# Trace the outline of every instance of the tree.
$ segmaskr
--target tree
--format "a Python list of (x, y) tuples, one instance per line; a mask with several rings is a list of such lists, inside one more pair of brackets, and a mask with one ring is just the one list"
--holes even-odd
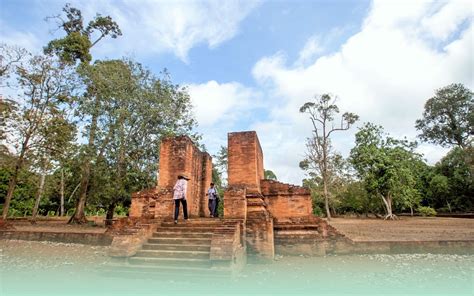
[(10, 76), (15, 70), (16, 65), (20, 64), (30, 53), (23, 48), (16, 46), (10, 46), (4, 43), (0, 43), (0, 86), (8, 85), (7, 81), (10, 77)]
[(39, 150), (33, 151), (33, 159), (36, 162), (40, 172), (40, 179), (34, 207), (32, 211), (32, 217), (31, 221), (34, 223), (39, 210), (40, 202), (44, 192), (46, 177), (59, 161), (64, 157), (64, 153), (75, 138), (76, 131), (75, 126), (63, 115), (67, 112), (60, 112), (59, 114), (55, 114), (46, 119), (49, 121), (39, 130), (41, 141), (38, 145), (42, 148)]
[(452, 208), (451, 204), (452, 202), (449, 188), (448, 179), (445, 175), (435, 174), (431, 179), (428, 185), (428, 191), (427, 196), (431, 202), (431, 206), (434, 208), (439, 208), (445, 205), (450, 213), (452, 212)]
[(446, 147), (450, 147), (454, 145), (463, 148), (472, 145), (472, 137), (474, 134), (474, 101), (472, 97), (473, 92), (461, 84), (452, 84), (436, 90), (435, 96), (429, 99), (424, 106), (423, 118), (416, 121), (416, 128), (422, 132), (419, 136), (422, 140), (440, 145)]
[(384, 135), (382, 127), (374, 125), (370, 123), (366, 123), (356, 134), (356, 146), (351, 150), (350, 155), (351, 162), (358, 174), (359, 178), (363, 181), (368, 193), (381, 198), (386, 212), (385, 219), (396, 219), (396, 215), (393, 214), (393, 209), (394, 203), (402, 206), (409, 206), (412, 210), (419, 199), (419, 193), (416, 189), (417, 175), (415, 167), (422, 157), (413, 151), (417, 143), (411, 143), (405, 140), (398, 140)]
[(1, 103), (8, 106), (10, 113), (3, 125), (6, 131), (5, 135), (9, 135), (6, 140), (12, 144), (17, 153), (14, 170), (10, 178), (2, 215), (3, 219), (7, 218), (11, 200), (13, 196), (19, 173), (23, 167), (25, 159), (29, 152), (44, 153), (47, 144), (56, 141), (55, 136), (46, 132), (52, 121), (59, 120), (63, 114), (63, 108), (69, 101), (74, 91), (75, 81), (75, 75), (71, 68), (50, 56), (38, 55), (34, 56), (26, 55), (28, 58), (15, 64), (11, 72), (12, 78), (15, 82), (14, 86), (17, 91), (8, 102), (4, 101)]
[[(89, 63), (92, 59), (90, 52), (91, 48), (106, 36), (109, 36), (114, 39), (122, 35), (121, 31), (117, 23), (109, 16), (104, 17), (99, 14), (84, 27), (82, 14), (80, 10), (71, 6), (70, 4), (66, 4), (62, 11), (67, 15), (65, 20), (60, 14), (46, 19), (54, 19), (58, 21), (58, 26), (68, 34), (64, 37), (50, 41), (44, 49), (45, 53), (49, 54), (53, 53), (60, 57), (62, 61), (73, 64), (79, 59), (82, 63)], [(93, 35), (99, 35), (92, 42)]]
[[(441, 204), (447, 204), (448, 210), (465, 211), (472, 211), (474, 207), (474, 147), (468, 147), (464, 149), (459, 147), (455, 147), (435, 165), (435, 174), (443, 176), (446, 178), (438, 177), (431, 181), (436, 185), (431, 190), (436, 190), (438, 194), (437, 196)], [(448, 190), (445, 189), (447, 184)]]
[[(53, 40), (44, 49), (46, 53), (54, 53), (62, 59), (65, 63), (75, 64), (78, 60), (82, 63), (80, 67), (87, 68), (89, 63), (92, 59), (90, 52), (91, 48), (106, 36), (116, 38), (121, 35), (121, 31), (118, 25), (112, 20), (110, 16), (103, 17), (99, 14), (84, 27), (82, 15), (80, 10), (66, 4), (62, 11), (66, 14), (66, 20), (59, 16), (51, 17), (59, 21), (59, 27), (63, 29), (66, 33), (65, 37)], [(69, 223), (85, 223), (86, 220), (84, 211), (91, 172), (91, 162), (94, 157), (95, 144), (98, 127), (98, 118), (100, 115), (101, 97), (96, 94), (94, 88), (89, 87), (83, 97), (83, 100), (78, 103), (82, 106), (82, 114), (90, 117), (90, 122), (87, 128), (87, 147), (85, 151), (84, 163), (81, 169), (82, 172), (81, 183), (79, 190), (79, 197), (74, 215), (70, 219)], [(100, 34), (93, 42), (91, 38), (95, 34)]]
[(227, 184), (227, 180), (228, 160), (227, 148), (223, 146), (220, 146), (219, 150), (216, 154), (212, 156), (214, 161), (213, 169), (214, 167), (215, 169), (215, 173), (220, 181), (222, 186), (224, 186)]
[(315, 102), (307, 102), (300, 108), (300, 112), (308, 114), (313, 126), (312, 136), (307, 139), (307, 150), (306, 157), (302, 164), (302, 168), (311, 170), (321, 177), (324, 195), (327, 219), (331, 218), (329, 206), (329, 197), (330, 193), (328, 189), (331, 176), (331, 162), (334, 158), (334, 154), (331, 150), (330, 142), (330, 138), (333, 132), (347, 130), (358, 120), (358, 116), (352, 113), (347, 112), (342, 115), (339, 123), (335, 126), (335, 115), (339, 113), (339, 109), (331, 95), (327, 94), (319, 96), (315, 96)]
[(192, 132), (195, 122), (192, 116), (190, 98), (186, 90), (178, 85), (172, 84), (166, 71), (162, 79), (157, 78), (140, 64), (130, 60), (110, 60), (108, 61), (96, 61), (92, 66), (83, 66), (81, 72), (88, 89), (94, 89), (94, 95), (100, 98), (100, 105), (94, 106), (95, 100), (86, 100), (82, 102), (81, 108), (96, 108), (98, 122), (96, 126), (93, 149), (90, 153), (93, 165), (92, 176), (88, 197), (107, 210), (107, 219), (112, 219), (116, 205), (125, 202), (129, 199), (132, 192), (153, 186), (156, 181), (155, 174), (157, 169), (159, 145), (163, 137), (178, 134), (185, 134), (195, 138)]

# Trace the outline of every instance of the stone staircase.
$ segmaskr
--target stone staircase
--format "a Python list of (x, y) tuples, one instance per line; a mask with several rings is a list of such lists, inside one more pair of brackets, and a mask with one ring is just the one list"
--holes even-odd
[(135, 255), (111, 265), (109, 270), (112, 274), (133, 272), (134, 273), (151, 273), (149, 272), (171, 275), (176, 274), (190, 276), (195, 276), (210, 275), (227, 277), (231, 275), (231, 268), (215, 267), (210, 259), (211, 241), (213, 235), (217, 228), (222, 227), (223, 223), (221, 219), (201, 218), (196, 218), (185, 221), (180, 220), (178, 224), (174, 224), (173, 220), (161, 222), (154, 233)]
[(275, 219), (274, 226), (274, 233), (275, 249), (277, 253), (284, 255), (299, 254), (313, 256), (323, 256), (331, 252), (334, 248), (334, 244), (338, 241), (346, 241), (345, 236), (341, 234), (324, 220), (318, 217), (312, 216), (308, 217), (281, 219)]

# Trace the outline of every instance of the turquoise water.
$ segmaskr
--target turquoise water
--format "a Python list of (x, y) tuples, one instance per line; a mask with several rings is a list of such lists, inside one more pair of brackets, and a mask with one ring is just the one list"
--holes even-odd
[(277, 257), (272, 264), (250, 264), (235, 278), (215, 278), (202, 273), (190, 276), (178, 275), (149, 275), (130, 273), (120, 276), (113, 276), (104, 272), (102, 267), (106, 265), (108, 260), (100, 248), (92, 249), (92, 259), (82, 260), (91, 254), (68, 257), (59, 252), (55, 255), (54, 246), (47, 246), (49, 253), (40, 252), (31, 247), (32, 254), (11, 254), (7, 251), (3, 252), (0, 263), (0, 295), (164, 295), (474, 295), (474, 255), (405, 254), (395, 255), (358, 255), (315, 257)]

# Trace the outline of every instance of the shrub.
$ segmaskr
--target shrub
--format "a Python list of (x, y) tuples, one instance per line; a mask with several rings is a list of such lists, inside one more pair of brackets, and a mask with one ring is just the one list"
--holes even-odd
[(426, 206), (422, 206), (418, 208), (418, 212), (424, 217), (432, 216), (436, 216), (437, 214), (437, 212), (433, 208)]
[(316, 216), (323, 217), (324, 215), (322, 210), (318, 205), (314, 205), (313, 208), (313, 214)]

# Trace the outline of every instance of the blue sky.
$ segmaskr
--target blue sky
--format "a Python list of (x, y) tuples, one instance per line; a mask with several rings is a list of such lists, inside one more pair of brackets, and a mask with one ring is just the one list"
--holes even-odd
[[(157, 73), (164, 68), (168, 69), (174, 81), (189, 87), (203, 141), (211, 153), (215, 153), (220, 145), (226, 145), (227, 132), (242, 130), (257, 130), (264, 151), (266, 168), (272, 169), (282, 181), (299, 184), (304, 175), (297, 165), (304, 155), (304, 143), (311, 130), (310, 121), (298, 112), (299, 107), (314, 95), (328, 92), (338, 95), (338, 103), (342, 110), (356, 112), (361, 118), (360, 124), (368, 121), (383, 125), (386, 131), (394, 136), (415, 139), (414, 121), (421, 116), (424, 102), (439, 88), (454, 82), (461, 82), (473, 88), (473, 3), (464, 0), (442, 1), (392, 0), (378, 1), (179, 1), (50, 1), (0, 0), (0, 33), (3, 42), (21, 45), (36, 52), (56, 35), (50, 33), (55, 23), (43, 21), (46, 16), (59, 13), (66, 2), (82, 10), (86, 21), (96, 14), (111, 15), (119, 24), (125, 34), (117, 40), (104, 40), (93, 51), (95, 58), (117, 58), (130, 55)], [(356, 126), (349, 131), (337, 134), (333, 141), (334, 148), (346, 157), (353, 144)], [(419, 149), (432, 164), (446, 153), (446, 149), (423, 143)]]

